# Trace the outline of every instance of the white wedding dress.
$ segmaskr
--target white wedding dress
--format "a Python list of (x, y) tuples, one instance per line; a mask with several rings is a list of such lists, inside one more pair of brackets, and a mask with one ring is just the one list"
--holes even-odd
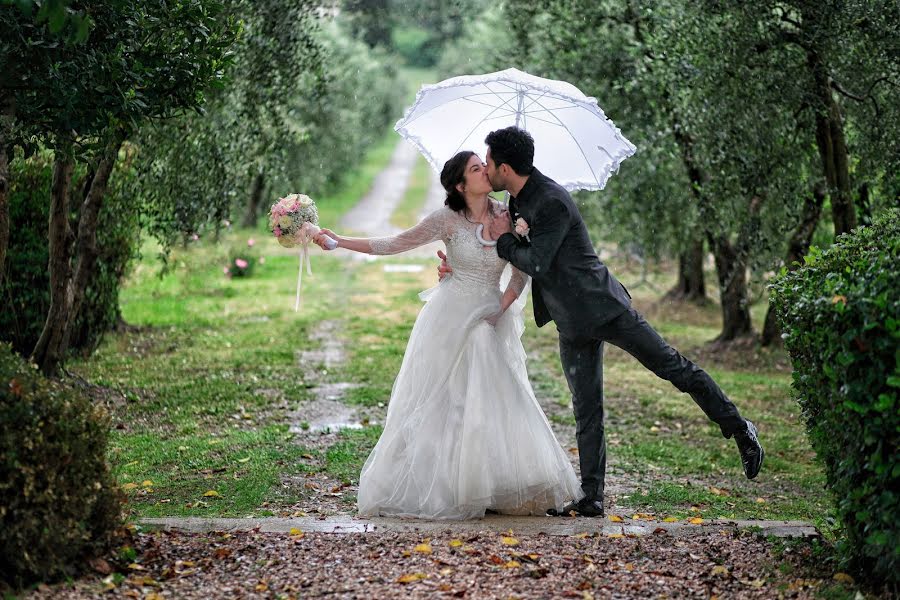
[(508, 285), (521, 293), (528, 278), (499, 257), (494, 247), (484, 245), (476, 238), (476, 225), (446, 207), (431, 214), (416, 226), (396, 236), (370, 239), (373, 254), (393, 254), (443, 239), (453, 275), (419, 296), (426, 301), (413, 327), (401, 368), (393, 387), (383, 432), (361, 471), (357, 510), (361, 516), (395, 516), (437, 519), (483, 518), (486, 508), (509, 514), (540, 514), (583, 496), (578, 478), (553, 433), (528, 380), (522, 343), (524, 294), (502, 315), (495, 328), (483, 319), (499, 310), (501, 279), (506, 267)]

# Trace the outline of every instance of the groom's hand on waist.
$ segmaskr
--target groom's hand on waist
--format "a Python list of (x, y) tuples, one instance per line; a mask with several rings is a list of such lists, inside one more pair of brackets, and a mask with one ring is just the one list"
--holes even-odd
[(452, 269), (447, 262), (447, 258), (444, 252), (438, 249), (437, 253), (438, 257), (442, 259), (440, 264), (438, 267), (438, 276), (441, 281), (446, 277), (452, 275)]

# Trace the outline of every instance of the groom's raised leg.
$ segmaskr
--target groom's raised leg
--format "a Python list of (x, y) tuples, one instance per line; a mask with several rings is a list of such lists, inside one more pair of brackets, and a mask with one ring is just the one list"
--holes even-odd
[(752, 480), (760, 470), (764, 455), (763, 449), (758, 440), (755, 426), (741, 416), (737, 408), (710, 376), (705, 371), (682, 355), (664, 340), (646, 321), (639, 313), (632, 308), (603, 326), (601, 338), (625, 350), (658, 376), (671, 382), (679, 390), (689, 394), (710, 419), (718, 424), (723, 435), (727, 438), (735, 437), (746, 476)]
[(602, 368), (603, 342), (598, 340), (572, 340), (560, 335), (560, 353), (562, 365), (572, 397), (573, 406), (576, 422), (576, 433), (583, 490), (587, 499), (599, 500), (602, 504), (606, 465), (606, 450), (604, 426), (603, 391), (603, 372)]
[(670, 381), (679, 390), (690, 395), (709, 418), (720, 426), (723, 435), (727, 438), (746, 428), (746, 422), (734, 404), (708, 374), (696, 364), (686, 358), (664, 340), (656, 330), (652, 328), (642, 316), (632, 308), (602, 327), (601, 336), (604, 340), (625, 350), (660, 378)]

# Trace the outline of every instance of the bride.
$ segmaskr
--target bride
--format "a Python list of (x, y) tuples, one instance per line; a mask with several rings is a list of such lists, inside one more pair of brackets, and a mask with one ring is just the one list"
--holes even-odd
[[(395, 516), (437, 519), (483, 518), (486, 510), (510, 514), (544, 514), (549, 507), (559, 510), (568, 502), (582, 497), (580, 483), (536, 399), (527, 376), (524, 351), (520, 339), (523, 329), (522, 302), (516, 302), (526, 285), (528, 277), (498, 257), (488, 233), (492, 218), (509, 218), (502, 204), (490, 198), (491, 185), (480, 157), (464, 150), (446, 162), (440, 177), (447, 194), (445, 207), (432, 213), (415, 226), (395, 236), (378, 238), (349, 238), (323, 228), (314, 241), (326, 250), (329, 236), (341, 247), (352, 251), (380, 255), (394, 254), (442, 239), (453, 275), (420, 296), (426, 301), (412, 329), (402, 364), (393, 387), (383, 432), (361, 471), (357, 511), (364, 516)], [(509, 281), (501, 292), (501, 279)]]

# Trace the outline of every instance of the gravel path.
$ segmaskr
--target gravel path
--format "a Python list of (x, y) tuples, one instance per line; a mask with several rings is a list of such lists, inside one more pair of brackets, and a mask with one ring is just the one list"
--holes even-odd
[[(811, 543), (802, 541), (792, 546), (774, 546), (759, 535), (736, 532), (712, 532), (700, 537), (676, 538), (663, 534), (640, 537), (518, 535), (515, 531), (470, 533), (460, 537), (452, 533), (325, 534), (296, 532), (292, 535), (251, 532), (196, 534), (170, 533), (138, 534), (133, 541), (138, 557), (130, 564), (93, 563), (100, 573), (58, 586), (43, 586), (25, 597), (31, 599), (116, 598), (179, 599), (234, 598), (495, 598), (812, 598), (834, 575), (814, 559)], [(124, 579), (109, 574), (111, 568), (125, 575)]]

